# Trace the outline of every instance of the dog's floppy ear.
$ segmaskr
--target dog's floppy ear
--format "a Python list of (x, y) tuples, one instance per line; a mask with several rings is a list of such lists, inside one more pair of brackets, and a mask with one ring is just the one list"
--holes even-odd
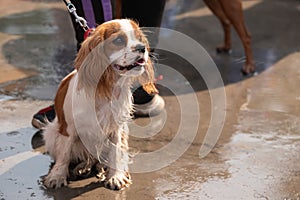
[(110, 63), (109, 64), (109, 59), (106, 55), (104, 50), (105, 44), (104, 36), (105, 34), (105, 28), (99, 27), (83, 42), (81, 47), (75, 60), (75, 68), (77, 69), (79, 78), (78, 82), (79, 88), (83, 88), (89, 92), (95, 91), (99, 95), (109, 98), (111, 97), (111, 92), (112, 85), (115, 79), (113, 70), (109, 67)]
[[(152, 62), (150, 58), (151, 57), (149, 57), (145, 66), (145, 71), (139, 79), (138, 79), (144, 90), (149, 94), (157, 94), (158, 92), (158, 91), (154, 83), (154, 78), (155, 80), (154, 73), (154, 67)], [(146, 44), (147, 51), (150, 52), (150, 49), (148, 41), (144, 35), (142, 35), (142, 40), (144, 44)]]
[(99, 49), (100, 51), (104, 44), (103, 43), (104, 41), (105, 29), (99, 27), (96, 29), (92, 30), (92, 31), (88, 37), (82, 42), (81, 47), (79, 50), (79, 51), (75, 60), (74, 66), (77, 71), (78, 71), (89, 54), (98, 46), (98, 51)]
[(143, 89), (149, 94), (157, 94), (158, 92), (158, 91), (154, 83), (154, 70), (152, 60), (151, 62), (150, 58), (149, 58), (146, 65), (145, 66), (145, 71), (139, 80), (139, 81), (142, 85)]

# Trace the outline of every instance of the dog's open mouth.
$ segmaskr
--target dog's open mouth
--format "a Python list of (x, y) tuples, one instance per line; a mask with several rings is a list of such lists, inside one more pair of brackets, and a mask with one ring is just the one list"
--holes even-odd
[(138, 59), (137, 61), (130, 65), (125, 66), (117, 65), (119, 64), (114, 64), (113, 67), (118, 70), (123, 71), (127, 70), (128, 71), (136, 67), (145, 65), (145, 59), (143, 58)]

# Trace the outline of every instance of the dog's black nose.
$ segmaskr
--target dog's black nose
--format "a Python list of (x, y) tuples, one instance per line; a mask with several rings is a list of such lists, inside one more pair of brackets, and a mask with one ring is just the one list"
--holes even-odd
[(135, 51), (137, 51), (141, 53), (145, 53), (145, 45), (139, 44), (137, 46), (136, 44)]

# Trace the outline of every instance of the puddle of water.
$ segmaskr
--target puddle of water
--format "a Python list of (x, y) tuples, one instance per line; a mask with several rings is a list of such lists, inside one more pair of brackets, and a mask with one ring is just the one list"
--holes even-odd
[(255, 188), (255, 197), (258, 198), (260, 196), (266, 199), (272, 199), (297, 198), (300, 187), (294, 188), (296, 182), (300, 179), (299, 175), (296, 175), (294, 170), (299, 171), (300, 167), (299, 162), (295, 162), (300, 159), (299, 152), (300, 137), (299, 132), (299, 128), (300, 118), (296, 116), (275, 112), (259, 112), (243, 111), (240, 116), (236, 134), (232, 138), (230, 143), (225, 147), (224, 151), (225, 159), (228, 159), (227, 163), (231, 166), (229, 169), (233, 176), (234, 182), (238, 182), (241, 177), (248, 179), (247, 184), (249, 188)]
[(51, 13), (47, 10), (37, 10), (39, 11), (34, 11), (30, 12), (11, 15), (3, 17), (0, 20), (0, 31), (4, 33), (16, 35), (27, 35), (38, 34), (36, 35), (45, 34), (52, 34), (57, 33), (58, 29), (58, 28), (53, 22), (53, 18)]
[(14, 97), (6, 95), (0, 94), (0, 102), (14, 99)]
[(296, 184), (300, 179), (299, 173), (300, 167), (299, 161), (300, 141), (299, 129), (300, 117), (283, 113), (258, 111), (242, 111), (239, 116), (235, 132), (228, 143), (215, 148), (206, 158), (200, 160), (187, 153), (173, 165), (160, 171), (162, 177), (155, 179), (157, 199), (199, 199), (203, 200), (228, 199), (239, 199), (243, 200), (256, 199), (295, 199), (299, 198), (300, 187)]
[(5, 133), (0, 133), (0, 181), (1, 189), (0, 198), (5, 199), (47, 199), (44, 195), (43, 190), (41, 190), (40, 185), (36, 183), (40, 178), (40, 176), (46, 174), (49, 167), (50, 161), (48, 157), (44, 156), (38, 152), (33, 152), (31, 145), (31, 135), (35, 130), (32, 128), (25, 128)]
[[(4, 58), (3, 58), (8, 65), (13, 66), (14, 71), (20, 71), (32, 76), (28, 78), (19, 75), (19, 80), (11, 82), (5, 83), (4, 92), (14, 95), (15, 88), (23, 84), (23, 90), (18, 92), (22, 93), (23, 96), (44, 99), (52, 99), (59, 83), (66, 74), (73, 68), (71, 63), (76, 51), (75, 44), (72, 43), (73, 47), (70, 47), (70, 37), (73, 37), (73, 32), (71, 32), (67, 40), (62, 43), (61, 40), (65, 39), (65, 36), (60, 37), (61, 31), (68, 28), (72, 31), (71, 25), (58, 28), (61, 24), (57, 22), (57, 17), (61, 17), (60, 20), (69, 21), (67, 14), (64, 10), (59, 10), (53, 9), (51, 10), (45, 9), (16, 14), (3, 17), (0, 20), (1, 25), (0, 32), (13, 35), (20, 35), (21, 37), (12, 39), (3, 44), (3, 50)], [(32, 73), (32, 71), (38, 72), (40, 74)]]

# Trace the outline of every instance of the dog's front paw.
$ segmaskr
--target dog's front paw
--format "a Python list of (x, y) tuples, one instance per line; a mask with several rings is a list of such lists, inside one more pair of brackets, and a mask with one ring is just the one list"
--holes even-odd
[(43, 181), (44, 186), (48, 188), (59, 188), (67, 185), (67, 177), (62, 175), (52, 174), (51, 173), (47, 175)]
[(85, 163), (87, 162), (83, 162), (81, 163), (80, 163), (73, 169), (72, 174), (73, 174), (77, 177), (87, 177), (91, 174), (92, 168), (93, 166), (90, 164)]
[(116, 172), (112, 177), (107, 180), (106, 180), (104, 184), (106, 188), (114, 190), (119, 190), (129, 186), (132, 183), (130, 175), (128, 172)]

